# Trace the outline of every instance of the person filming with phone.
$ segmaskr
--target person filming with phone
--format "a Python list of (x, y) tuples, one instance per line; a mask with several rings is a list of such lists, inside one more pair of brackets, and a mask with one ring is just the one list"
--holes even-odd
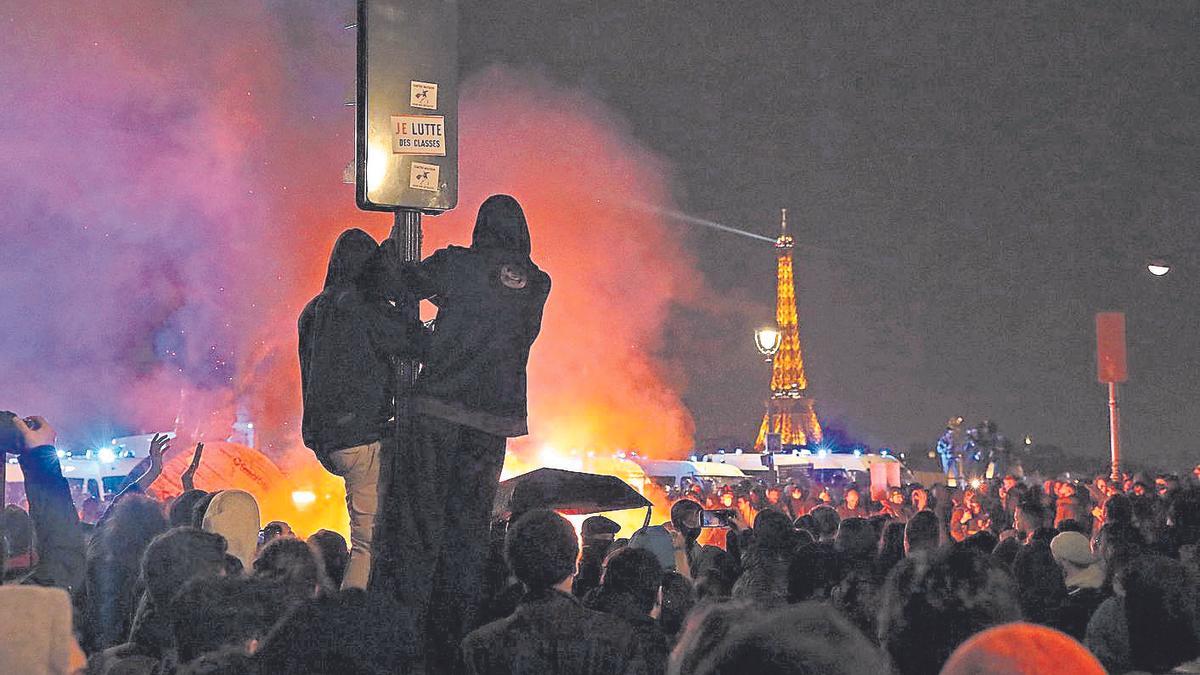
[(22, 472), (37, 544), (36, 551), (38, 562), (20, 582), (69, 589), (81, 583), (84, 566), (84, 545), (82, 532), (67, 482), (63, 476), (55, 448), (56, 432), (44, 418), (37, 416), (22, 418), (9, 411), (0, 411), (0, 446), (6, 454), (16, 454)]
[[(85, 657), (72, 631), (71, 589), (81, 583), (85, 561), (83, 535), (67, 482), (63, 476), (55, 447), (56, 432), (42, 416), (22, 418), (9, 411), (0, 411), (0, 461), (7, 465), (7, 454), (16, 454), (23, 477), (36, 543), (36, 564), (15, 583), (0, 587), (0, 615), (20, 622), (20, 631), (15, 624), (0, 634), (0, 670), (7, 672), (78, 672), (85, 666)], [(48, 651), (36, 649), (38, 642), (26, 639), (30, 635), (46, 635), (58, 646)], [(0, 537), (0, 570), (4, 567), (5, 547)]]

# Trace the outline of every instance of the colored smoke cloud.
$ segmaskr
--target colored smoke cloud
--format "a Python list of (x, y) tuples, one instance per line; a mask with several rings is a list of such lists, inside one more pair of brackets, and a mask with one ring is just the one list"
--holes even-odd
[[(124, 431), (178, 428), (182, 436), (226, 437), (240, 405), (256, 423), (261, 445), (279, 459), (298, 450), (299, 405), (295, 320), (304, 303), (320, 289), (329, 250), (339, 232), (354, 225), (386, 237), (391, 219), (355, 210), (352, 188), (338, 182), (353, 153), (353, 116), (340, 102), (353, 77), (353, 38), (323, 4), (261, 2), (171, 3), (144, 1), (98, 4), (89, 11), (66, 1), (30, 5), (0, 25), (6, 57), (0, 64), (0, 289), (0, 407), (46, 415), (69, 438), (79, 440)], [(523, 203), (532, 228), (535, 258), (555, 282), (530, 367), (531, 437), (524, 443), (564, 448), (631, 449), (671, 456), (691, 447), (692, 422), (661, 354), (664, 324), (673, 303), (693, 304), (706, 292), (674, 226), (653, 213), (621, 206), (635, 202), (670, 205), (668, 166), (632, 141), (621, 121), (585, 94), (524, 74), (496, 67), (467, 77), (461, 92), (461, 196), (458, 210), (426, 221), (425, 253), (448, 243), (467, 243), (478, 205), (491, 193), (510, 193)]]

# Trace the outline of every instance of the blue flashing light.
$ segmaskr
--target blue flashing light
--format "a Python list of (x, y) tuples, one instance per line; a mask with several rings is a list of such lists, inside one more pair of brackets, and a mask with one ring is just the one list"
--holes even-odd
[(827, 450), (823, 448), (819, 448), (818, 451), (818, 456), (822, 457), (826, 456), (828, 452)]
[(853, 452), (854, 456), (858, 457), (862, 456), (863, 453), (861, 449), (855, 449)]
[(59, 459), (64, 459), (67, 455), (67, 454), (64, 450), (58, 449), (60, 450), (56, 450), (56, 454)]
[(98, 449), (97, 453), (97, 457), (101, 463), (113, 463), (117, 458), (114, 449), (106, 446)]

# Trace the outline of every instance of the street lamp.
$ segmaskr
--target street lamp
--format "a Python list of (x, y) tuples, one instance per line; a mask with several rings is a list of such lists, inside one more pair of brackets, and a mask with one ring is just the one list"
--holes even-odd
[(1160, 258), (1155, 258), (1148, 261), (1146, 268), (1152, 275), (1159, 277), (1166, 275), (1171, 271), (1171, 266), (1167, 260)]
[(782, 335), (776, 328), (762, 328), (755, 331), (755, 340), (756, 346), (760, 353), (764, 356), (766, 361), (770, 361), (777, 352), (781, 344)]

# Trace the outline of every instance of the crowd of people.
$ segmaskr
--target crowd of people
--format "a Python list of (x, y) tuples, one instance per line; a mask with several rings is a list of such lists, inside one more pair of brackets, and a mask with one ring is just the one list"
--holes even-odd
[[(563, 515), (528, 504), (502, 522), (493, 522), (493, 504), (508, 438), (527, 434), (526, 369), (551, 282), (532, 261), (528, 225), (516, 199), (496, 194), (481, 205), (470, 246), (443, 248), (418, 264), (400, 264), (398, 253), (361, 230), (346, 230), (334, 245), (324, 286), (297, 321), (305, 445), (346, 485), (350, 540), (324, 529), (302, 540), (286, 522), (263, 522), (257, 500), (245, 491), (192, 485), (202, 446), (180, 480), (185, 491), (164, 500), (154, 489), (171, 439), (155, 436), (145, 470), (135, 469), (110, 501), (87, 500), (83, 522), (59, 463), (55, 431), (45, 419), (0, 412), (0, 451), (17, 455), (27, 507), (4, 510), (4, 581), (0, 589), (0, 672), (114, 675), (329, 673), (553, 673), (557, 674), (896, 673), (1199, 672), (1198, 576), (1200, 561), (1200, 469), (1185, 480), (1173, 475), (1035, 483), (1013, 475), (959, 487), (910, 485), (875, 492), (867, 485), (691, 485), (673, 501), (669, 521), (622, 536), (617, 522), (595, 515), (576, 529)], [(423, 297), (439, 307), (432, 331), (403, 310)], [(421, 365), (410, 392), (394, 376), (394, 359)]]
[[(1200, 666), (1197, 576), (1200, 572), (1200, 466), (1192, 476), (1033, 484), (1010, 477), (959, 490), (938, 485), (891, 490), (872, 499), (868, 489), (746, 485), (727, 491), (692, 491), (673, 502), (669, 522), (623, 536), (616, 522), (595, 515), (576, 527), (554, 511), (530, 510), (495, 530), (495, 552), (484, 574), (485, 603), (473, 630), (445, 660), (462, 673), (762, 673), (1195, 672)], [(167, 501), (154, 498), (153, 483), (134, 479), (90, 529), (82, 525), (57, 460), (54, 429), (42, 418), (15, 419), (16, 439), (5, 450), (16, 454), (24, 476), (29, 512), (10, 505), (4, 515), (6, 584), (0, 588), (0, 609), (7, 625), (0, 642), (4, 673), (373, 673), (418, 671), (413, 613), (388, 595), (343, 585), (351, 554), (343, 536), (325, 529), (301, 540), (284, 522), (263, 523), (254, 496), (238, 490), (189, 490)], [(705, 510), (715, 512), (721, 527), (703, 527)], [(723, 533), (719, 546), (702, 542)]]

